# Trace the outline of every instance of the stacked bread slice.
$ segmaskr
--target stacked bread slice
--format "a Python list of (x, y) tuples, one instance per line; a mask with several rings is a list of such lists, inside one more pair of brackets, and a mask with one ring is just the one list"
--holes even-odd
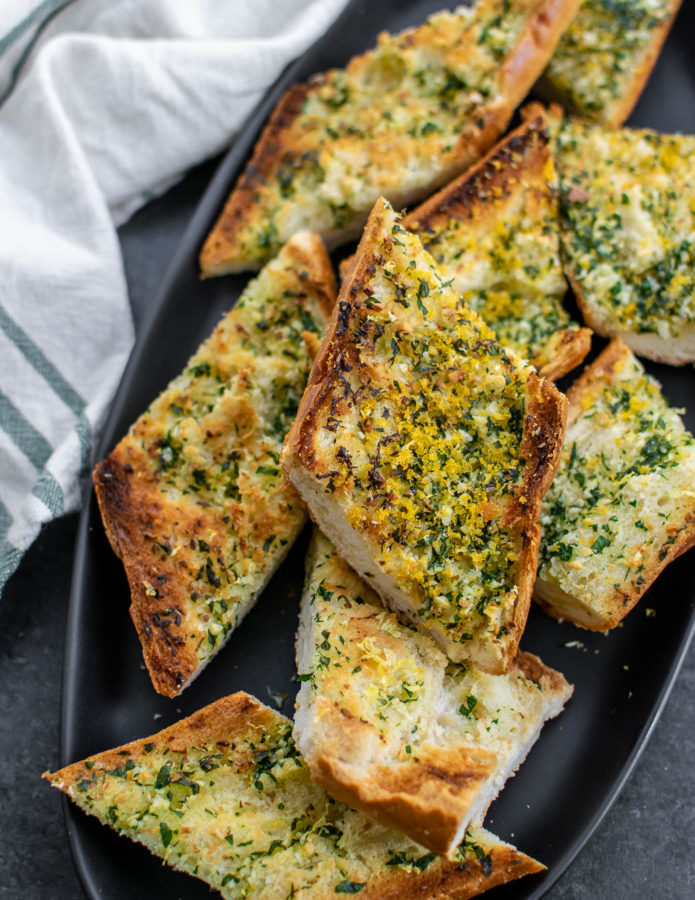
[(574, 20), (563, 34), (537, 88), (546, 98), (561, 101), (573, 114), (616, 129), (625, 122), (635, 105), (654, 66), (681, 4), (681, 0), (631, 0), (627, 3), (602, 0), (584, 0)]
[(555, 122), (557, 164), (561, 190), (560, 229), (566, 271), (585, 321), (599, 334), (608, 337), (619, 336), (636, 354), (675, 365), (695, 362), (695, 205), (692, 188), (695, 171), (695, 137), (688, 135), (667, 135), (644, 129), (611, 129), (571, 119)]
[[(464, 302), (482, 317), (501, 343), (534, 364), (540, 375), (555, 380), (577, 366), (590, 350), (591, 331), (572, 322), (562, 302), (567, 290), (560, 254), (557, 187), (546, 117), (543, 108), (535, 103), (525, 122), (499, 142), (484, 159), (403, 218), (403, 226), (416, 234)], [(349, 257), (340, 266), (344, 278), (348, 276), (355, 257)]]
[(257, 268), (274, 255), (295, 231), (306, 228), (319, 232), (330, 248), (358, 237), (374, 203), (382, 194), (397, 206), (419, 201), (477, 160), (504, 131), (513, 113), (547, 63), (560, 36), (579, 6), (579, 0), (481, 0), (434, 14), (424, 24), (395, 35), (381, 34), (377, 48), (352, 59), (346, 68), (328, 71), (292, 88), (281, 99), (262, 134), (246, 170), (239, 179), (202, 250), (200, 261), (204, 277)]
[[(590, 352), (591, 331), (574, 323), (562, 303), (569, 279), (587, 324), (603, 335), (621, 334), (637, 353), (676, 363), (694, 360), (692, 139), (561, 120), (534, 103), (523, 112), (523, 124), (489, 150), (547, 63), (580, 0), (486, 0), (435, 14), (417, 29), (380, 37), (377, 48), (294, 87), (280, 101), (200, 254), (203, 276), (265, 267), (178, 376), (95, 471), (96, 493), (110, 542), (126, 566), (132, 613), (155, 689), (171, 698), (183, 690), (231, 636), (305, 525), (307, 510), (316, 524), (306, 567), (297, 645), (299, 682), (295, 725), (242, 692), (222, 699), (157, 734), (46, 775), (86, 811), (232, 898), (468, 898), (544, 866), (479, 828), (492, 801), (574, 690), (561, 674), (519, 648), (533, 594), (551, 614), (597, 631), (616, 626), (667, 563), (695, 543), (695, 444), (655, 382), (618, 338), (589, 367), (565, 396), (554, 385)], [(586, 0), (552, 60), (545, 79), (591, 118), (619, 125), (643, 84), (678, 3), (635, 3), (625, 37), (628, 55), (617, 44), (615, 7)], [(331, 247), (361, 235), (355, 255), (344, 261), (338, 302), (324, 240)], [(574, 81), (573, 66), (592, 45), (601, 52)], [(390, 204), (420, 202), (405, 218)], [(630, 57), (634, 72), (624, 72), (615, 60)]]
[(329, 796), (310, 780), (309, 773), (293, 744), (291, 722), (245, 693), (238, 693), (219, 700), (162, 732), (92, 757), (45, 776), (81, 808), (148, 849), (174, 867), (204, 880), (229, 900), (283, 900), (294, 895), (314, 900), (354, 893), (373, 900), (406, 896), (464, 900), (495, 886), (544, 869), (542, 865), (482, 829), (470, 829), (452, 861), (442, 859), (396, 831), (379, 826)]
[(435, 639), (452, 661), (471, 660), (492, 674), (510, 669), (524, 628), (535, 577), (538, 547), (540, 503), (559, 463), (566, 413), (566, 399), (528, 364), (500, 344), (481, 318), (464, 304), (415, 235), (408, 233), (389, 205), (381, 200), (372, 212), (348, 280), (343, 283), (336, 308), (280, 460), (284, 470), (305, 501), (316, 523), (390, 607)]
[(434, 642), (384, 608), (375, 594), (344, 561), (328, 539), (315, 529), (308, 557), (297, 644), (297, 665), (301, 681), (294, 730), (295, 740), (315, 782), (335, 796), (385, 825), (392, 826), (437, 853), (454, 857), (469, 825), (480, 824), (490, 803), (521, 763), (536, 740), (545, 721), (557, 715), (573, 691), (562, 676), (530, 654), (519, 652), (506, 675), (490, 675), (472, 664), (451, 664)]

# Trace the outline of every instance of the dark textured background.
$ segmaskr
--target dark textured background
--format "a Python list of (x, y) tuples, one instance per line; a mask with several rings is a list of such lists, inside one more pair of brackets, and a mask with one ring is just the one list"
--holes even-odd
[[(59, 726), (62, 657), (77, 515), (72, 515), (46, 527), (5, 589), (0, 608), (0, 790), (3, 826), (0, 841), (0, 899), (5, 900), (82, 900), (83, 895), (70, 858), (59, 794), (38, 778), (42, 770), (58, 766)], [(579, 857), (547, 896), (549, 900), (664, 898), (686, 900), (695, 897), (695, 713), (695, 646), (690, 652), (653, 737), (625, 789)], [(189, 218), (215, 166), (209, 163), (190, 174), (181, 184), (143, 210), (119, 231), (136, 327), (155, 293)]]

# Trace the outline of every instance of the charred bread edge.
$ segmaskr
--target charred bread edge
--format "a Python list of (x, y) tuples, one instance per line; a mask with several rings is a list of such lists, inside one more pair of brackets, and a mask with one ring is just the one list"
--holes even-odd
[[(167, 697), (178, 696), (215, 656), (201, 664), (185, 637), (185, 624), (167, 623), (165, 635), (160, 637), (159, 630), (151, 627), (149, 620), (159, 609), (161, 597), (149, 597), (142, 579), (147, 575), (145, 548), (150, 546), (142, 535), (133, 514), (130, 501), (130, 481), (125, 473), (118, 446), (96, 466), (93, 473), (94, 486), (103, 524), (111, 546), (124, 565), (131, 594), (130, 614), (142, 645), (145, 663), (156, 691)], [(335, 276), (324, 246), (319, 236), (310, 232), (298, 232), (284, 247), (298, 271), (300, 267), (317, 295), (321, 309), (326, 319), (332, 314), (335, 298)], [(274, 569), (268, 571), (256, 593), (245, 603), (240, 605), (236, 624), (218, 645), (217, 651), (221, 650), (245, 615), (249, 612), (274, 573)], [(165, 645), (168, 639), (177, 643), (175, 661)], [(289, 541), (277, 562), (278, 567), (292, 545)], [(129, 553), (124, 550), (126, 543), (133, 548)], [(128, 538), (120, 538), (123, 531)]]
[[(390, 198), (397, 207), (416, 202), (458, 174), (489, 148), (503, 132), (516, 108), (545, 67), (560, 37), (578, 10), (581, 0), (540, 0), (537, 8), (530, 16), (515, 47), (503, 63), (500, 73), (500, 101), (477, 111), (477, 118), (483, 120), (482, 128), (471, 125), (463, 130), (458, 140), (461, 156), (459, 163), (440, 173), (428, 187)], [(230, 245), (234, 246), (238, 231), (247, 221), (253, 210), (253, 199), (257, 186), (271, 175), (285, 151), (284, 139), (298, 115), (309, 90), (326, 80), (326, 73), (314, 76), (306, 82), (291, 86), (278, 102), (253, 151), (251, 158), (232, 190), (201, 251), (199, 260), (202, 278), (260, 268), (261, 260), (234, 259), (230, 254)], [(352, 238), (358, 237), (366, 216), (361, 215), (344, 230), (336, 230), (324, 236), (328, 248), (332, 249)], [(361, 59), (371, 51), (353, 58)]]

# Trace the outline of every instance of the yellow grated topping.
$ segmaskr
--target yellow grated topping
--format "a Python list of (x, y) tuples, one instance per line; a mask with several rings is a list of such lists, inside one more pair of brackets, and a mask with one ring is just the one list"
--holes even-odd
[(524, 473), (521, 445), (526, 416), (527, 384), (532, 369), (498, 343), (489, 327), (461, 301), (416, 236), (405, 231), (389, 207), (384, 210), (381, 242), (374, 254), (386, 264), (376, 266), (350, 302), (341, 301), (338, 328), (348, 330), (355, 349), (349, 374), (340, 376), (335, 388), (349, 396), (339, 428), (329, 417), (325, 430), (334, 458), (326, 475), (329, 490), (345, 498), (348, 521), (358, 531), (366, 532), (380, 550), (378, 562), (418, 604), (420, 621), (457, 642), (469, 641), (475, 634), (503, 635), (517, 591), (519, 535), (502, 523), (502, 512), (512, 499)]

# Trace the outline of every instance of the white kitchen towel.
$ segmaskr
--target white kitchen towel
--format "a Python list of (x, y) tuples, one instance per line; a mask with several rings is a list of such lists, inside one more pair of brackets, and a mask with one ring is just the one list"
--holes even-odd
[(33, 0), (4, 0), (0, 5), (0, 591), (44, 522), (80, 506), (80, 478), (86, 474), (90, 450), (131, 349), (133, 330), (116, 228), (143, 203), (179, 179), (189, 167), (222, 150), (286, 64), (314, 41), (340, 12), (346, 0)]

